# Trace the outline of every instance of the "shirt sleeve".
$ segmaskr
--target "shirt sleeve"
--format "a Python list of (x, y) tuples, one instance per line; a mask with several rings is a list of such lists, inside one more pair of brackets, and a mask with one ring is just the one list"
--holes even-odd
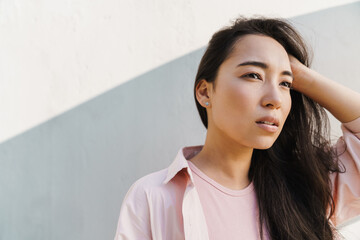
[(360, 215), (360, 117), (350, 122), (341, 124), (341, 128), (343, 133), (343, 136), (339, 138), (335, 146), (336, 150), (339, 155), (340, 167), (341, 169), (346, 171), (342, 173), (334, 173), (330, 176), (331, 178), (333, 190), (333, 196), (335, 203), (335, 211), (332, 220), (336, 227), (344, 223), (349, 220)]
[(152, 239), (151, 235), (149, 206), (146, 191), (139, 180), (133, 184), (127, 193), (124, 199), (121, 207), (120, 214), (117, 227), (116, 235), (114, 240), (148, 240)]

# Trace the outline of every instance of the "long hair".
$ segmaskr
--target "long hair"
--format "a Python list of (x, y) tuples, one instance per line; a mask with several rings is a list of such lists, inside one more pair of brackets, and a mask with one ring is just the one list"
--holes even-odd
[[(317, 239), (325, 240), (334, 239), (334, 230), (329, 221), (334, 212), (335, 208), (329, 176), (330, 172), (340, 172), (336, 154), (330, 144), (329, 120), (325, 111), (320, 105), (296, 90), (290, 90), (292, 106), (281, 133), (272, 146), (264, 150), (254, 149), (249, 172), (249, 179), (253, 182), (258, 200), (260, 229), (261, 239), (264, 235), (263, 228), (266, 230), (271, 239), (282, 240)], [(240, 17), (232, 25), (222, 29), (213, 35), (199, 65), (194, 86), (194, 93), (196, 105), (203, 123), (207, 129), (208, 123), (206, 109), (200, 105), (196, 98), (196, 88), (199, 82), (203, 79), (214, 84), (216, 92), (215, 81), (219, 67), (226, 59), (232, 51), (237, 40), (248, 34), (257, 34), (271, 37), (281, 44), (288, 53), (292, 55), (305, 65), (310, 67), (310, 58), (307, 47), (299, 33), (285, 19), (253, 18), (246, 18)]]

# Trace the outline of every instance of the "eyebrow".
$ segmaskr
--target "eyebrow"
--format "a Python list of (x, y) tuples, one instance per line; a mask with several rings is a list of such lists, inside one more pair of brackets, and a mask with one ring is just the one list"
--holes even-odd
[[(242, 66), (255, 66), (259, 67), (263, 69), (267, 69), (269, 68), (267, 64), (262, 62), (254, 61), (246, 61), (248, 62), (244, 62), (237, 65), (237, 67)], [(292, 73), (290, 71), (286, 71), (286, 70), (282, 72), (281, 71), (281, 75), (286, 75), (291, 77), (294, 78)]]

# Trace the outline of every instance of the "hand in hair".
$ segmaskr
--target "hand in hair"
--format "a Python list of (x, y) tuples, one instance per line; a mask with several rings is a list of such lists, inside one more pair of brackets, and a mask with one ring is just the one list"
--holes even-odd
[(289, 56), (292, 71), (294, 78), (292, 85), (293, 89), (302, 93), (317, 102), (331, 113), (340, 121), (344, 123), (349, 122), (359, 117), (360, 117), (360, 93), (353, 91), (353, 90), (342, 85), (323, 76), (317, 72), (305, 66), (292, 56)]

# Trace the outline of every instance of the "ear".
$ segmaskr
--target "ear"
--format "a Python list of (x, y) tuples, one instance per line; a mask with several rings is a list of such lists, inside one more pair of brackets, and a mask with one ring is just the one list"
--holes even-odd
[[(201, 80), (200, 80), (196, 87), (196, 96), (197, 100), (200, 104), (202, 106), (205, 108), (211, 106), (211, 101), (210, 97), (212, 94), (212, 84), (208, 82), (204, 79), (203, 79)], [(208, 105), (205, 104), (208, 103)]]

